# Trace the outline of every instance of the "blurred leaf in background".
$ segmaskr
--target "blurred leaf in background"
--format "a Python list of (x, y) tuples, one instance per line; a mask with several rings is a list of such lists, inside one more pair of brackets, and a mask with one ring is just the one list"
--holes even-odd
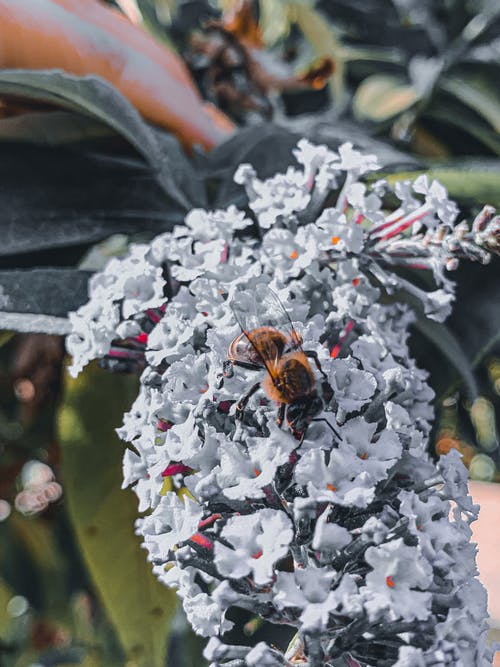
[(65, 395), (58, 416), (58, 428), (61, 447), (61, 473), (69, 516), (87, 568), (108, 616), (114, 626), (127, 659), (142, 667), (161, 667), (165, 664), (169, 625), (175, 612), (176, 594), (160, 584), (155, 578), (140, 546), (140, 540), (132, 533), (137, 514), (137, 500), (130, 490), (122, 490), (122, 445), (114, 431), (134, 397), (137, 386), (136, 378), (109, 374), (96, 367), (92, 367), (77, 380), (67, 379)]
[[(42, 515), (30, 518), (15, 511), (0, 524), (0, 568), (2, 575), (0, 590), (0, 636), (5, 665), (57, 664), (121, 665), (125, 659), (129, 665), (165, 667), (169, 629), (176, 607), (176, 595), (157, 582), (133, 532), (138, 503), (131, 491), (121, 491), (122, 445), (114, 433), (133, 395), (135, 379), (107, 374), (93, 367), (77, 381), (67, 380), (58, 419), (61, 459), (59, 463), (58, 445), (53, 444), (51, 421), (54, 417), (55, 400), (44, 395), (41, 371), (53, 368), (47, 361), (33, 365), (32, 350), (41, 350), (38, 337), (25, 336), (17, 347), (17, 356), (6, 350), (17, 362), (13, 377), (28, 376), (34, 380), (32, 399), (19, 406), (29, 405), (30, 411), (19, 414), (19, 427), (25, 434), (22, 448), (13, 448), (3, 439), (2, 476), (2, 499), (8, 497), (12, 504), (27, 460), (49, 460), (65, 490), (63, 499)], [(56, 363), (54, 383), (62, 367)], [(49, 343), (54, 337), (40, 337)]]

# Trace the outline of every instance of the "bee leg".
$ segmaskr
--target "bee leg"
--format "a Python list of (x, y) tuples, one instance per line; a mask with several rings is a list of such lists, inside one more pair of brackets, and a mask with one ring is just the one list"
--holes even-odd
[(225, 360), (223, 364), (222, 374), (225, 378), (229, 378), (233, 377), (234, 373), (233, 366), (233, 362), (229, 360)]
[(236, 411), (235, 415), (237, 419), (243, 419), (243, 414), (247, 404), (252, 395), (260, 388), (260, 381), (251, 387), (251, 388), (238, 402), (236, 407)]
[(336, 430), (332, 424), (326, 418), (322, 417), (318, 418), (316, 418), (311, 421), (316, 422), (323, 422), (327, 425), (337, 438), (340, 442), (341, 438), (340, 433)]
[(299, 446), (302, 444), (305, 438), (306, 433), (307, 429), (303, 431), (299, 431), (294, 428), (290, 425), (290, 430), (291, 434), (295, 439), (299, 441)]
[(319, 361), (317, 353), (314, 351), (305, 351), (306, 357), (313, 359), (318, 370), (321, 374), (323, 378), (322, 387), (322, 392), (324, 401), (328, 404), (332, 398), (334, 393), (332, 388), (328, 381), (327, 375), (323, 370)]
[(281, 429), (285, 416), (286, 403), (280, 403), (278, 410), (277, 418), (276, 420), (277, 424)]
[(318, 370), (326, 382), (328, 379), (326, 374), (323, 370), (319, 361), (318, 357), (317, 352), (313, 351), (304, 351), (306, 357), (313, 359)]
[(225, 360), (222, 367), (222, 372), (217, 375), (216, 389), (221, 389), (224, 383), (224, 379), (233, 377), (234, 373), (233, 366), (233, 362), (229, 360)]

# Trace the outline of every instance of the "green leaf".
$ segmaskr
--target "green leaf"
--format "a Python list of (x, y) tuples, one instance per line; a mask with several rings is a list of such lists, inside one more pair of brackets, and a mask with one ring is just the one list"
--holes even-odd
[(427, 339), (431, 341), (460, 376), (466, 388), (468, 395), (471, 400), (475, 400), (478, 395), (478, 386), (472, 370), (470, 362), (465, 352), (457, 339), (453, 333), (447, 326), (428, 319), (428, 318), (422, 315), (417, 317), (415, 326)]
[(97, 76), (78, 77), (58, 70), (24, 70), (20, 69), (10, 70), (6, 69), (0, 72), (0, 94), (4, 97), (13, 97), (27, 100), (53, 104), (58, 107), (70, 110), (98, 120), (111, 128), (126, 139), (148, 161), (158, 165), (160, 158), (154, 138), (148, 127), (134, 108), (111, 84)]
[[(37, 315), (46, 315), (58, 317), (66, 317), (68, 312), (75, 310), (88, 300), (88, 282), (93, 273), (89, 271), (83, 271), (75, 269), (59, 268), (53, 269), (40, 268), (24, 270), (0, 270), (0, 284), (2, 288), (2, 303), (0, 307), (0, 313), (27, 313)], [(0, 346), (3, 339), (0, 334)]]
[(176, 594), (160, 584), (154, 577), (138, 538), (134, 534), (134, 523), (138, 516), (137, 501), (131, 490), (121, 491), (122, 475), (121, 462), (123, 447), (113, 430), (121, 424), (123, 411), (128, 408), (137, 388), (135, 379), (106, 373), (91, 365), (77, 380), (66, 379), (65, 398), (58, 417), (58, 424), (62, 455), (61, 473), (68, 510), (86, 565), (109, 617), (115, 628), (127, 658), (144, 667), (164, 667), (169, 627), (176, 607)]
[(105, 124), (90, 117), (70, 111), (35, 111), (0, 119), (0, 141), (27, 141), (38, 144), (52, 145), (58, 145), (77, 142), (90, 139), (99, 139), (114, 134)]
[(449, 161), (432, 167), (424, 171), (408, 171), (384, 175), (390, 183), (400, 180), (408, 179), (413, 181), (421, 174), (426, 173), (430, 179), (438, 179), (448, 190), (450, 197), (462, 203), (477, 206), (488, 204), (500, 208), (500, 160), (483, 158), (479, 160), (469, 160), (465, 159)]
[(343, 45), (341, 51), (345, 61), (351, 63), (357, 62), (384, 63), (389, 63), (397, 65), (401, 65), (405, 61), (405, 56), (404, 52), (398, 49), (389, 47), (378, 47), (370, 46), (362, 47)]
[[(0, 257), (32, 253), (31, 261), (23, 260), (21, 266), (34, 268), (45, 265), (60, 266), (74, 265), (79, 258), (76, 246), (86, 247), (115, 233), (152, 232), (156, 234), (169, 230), (184, 219), (187, 210), (167, 197), (156, 176), (139, 156), (130, 155), (92, 154), (86, 149), (78, 150), (64, 146), (44, 146), (25, 143), (0, 142), (0, 239)], [(8, 263), (1, 268), (14, 268), (17, 263)], [(48, 251), (48, 257), (41, 257), (40, 251)]]
[(488, 124), (477, 117), (477, 115), (470, 109), (464, 106), (460, 110), (457, 114), (456, 101), (447, 102), (437, 98), (424, 112), (423, 117), (436, 121), (444, 127), (451, 125), (468, 134), (498, 155), (500, 155), (500, 135), (490, 128)]
[(77, 77), (58, 70), (7, 70), (0, 70), (0, 96), (52, 104), (60, 108), (80, 113), (102, 123), (124, 138), (158, 174), (158, 180), (167, 194), (175, 201), (189, 209), (191, 204), (182, 191), (176, 186), (175, 175), (177, 167), (163, 151), (155, 133), (144, 121), (138, 112), (114, 86), (97, 76)]
[(500, 258), (494, 257), (490, 263), (486, 266), (475, 263), (462, 262), (454, 278), (457, 282), (456, 301), (449, 324), (459, 338), (471, 362), (472, 367), (476, 368), (493, 349), (498, 343), (500, 339), (500, 310), (498, 306), (498, 277), (500, 269)]
[(496, 132), (500, 133), (500, 94), (497, 87), (497, 81), (493, 78), (488, 79), (477, 76), (466, 75), (443, 77), (440, 83), (440, 87), (471, 108), (488, 121)]
[(408, 109), (419, 101), (420, 96), (417, 90), (400, 78), (387, 75), (373, 75), (368, 77), (360, 84), (353, 98), (353, 108), (355, 116), (361, 120), (368, 120), (376, 122), (382, 122), (390, 119)]

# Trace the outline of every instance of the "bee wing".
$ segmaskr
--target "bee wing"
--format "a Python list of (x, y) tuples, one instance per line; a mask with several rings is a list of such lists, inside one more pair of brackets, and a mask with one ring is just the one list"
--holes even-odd
[(255, 295), (256, 307), (260, 315), (260, 326), (265, 325), (272, 326), (286, 334), (289, 340), (291, 348), (298, 351), (302, 351), (301, 338), (294, 328), (290, 317), (284, 305), (276, 293), (266, 285), (260, 283), (255, 290)]
[(277, 370), (279, 359), (279, 351), (272, 338), (267, 338), (262, 336), (256, 337), (252, 336), (252, 331), (263, 326), (259, 318), (258, 306), (255, 298), (242, 298), (240, 297), (231, 301), (230, 306), (234, 316), (242, 331), (258, 355), (264, 367), (270, 375), (274, 382), (277, 377)]

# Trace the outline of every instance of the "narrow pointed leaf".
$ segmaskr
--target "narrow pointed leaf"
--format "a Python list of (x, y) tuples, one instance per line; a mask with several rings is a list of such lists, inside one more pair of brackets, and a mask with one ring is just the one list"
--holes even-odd
[(472, 370), (470, 362), (465, 352), (456, 337), (447, 326), (433, 321), (423, 316), (417, 318), (415, 326), (426, 338), (432, 342), (457, 373), (464, 384), (469, 398), (473, 401), (478, 395), (478, 386)]
[(88, 296), (87, 285), (91, 273), (74, 269), (49, 269), (42, 268), (29, 270), (10, 270), (0, 271), (0, 309), (5, 312), (41, 314), (59, 317), (66, 317), (69, 311), (75, 310), (86, 301)]
[(457, 76), (444, 77), (440, 85), (445, 90), (463, 103), (470, 107), (488, 121), (494, 130), (500, 134), (500, 95), (495, 85), (491, 85), (491, 81), (483, 79), (479, 76), (475, 77), (471, 76)]
[(78, 112), (103, 123), (124, 138), (143, 158), (158, 175), (158, 180), (164, 190), (178, 205), (189, 208), (188, 200), (177, 186), (174, 176), (174, 166), (163, 152), (156, 139), (155, 134), (143, 120), (138, 112), (114, 86), (97, 76), (78, 77), (58, 70), (11, 70), (5, 69), (0, 72), (0, 96), (51, 104), (64, 109)]
[(114, 157), (110, 155), (89, 154), (61, 147), (45, 147), (22, 143), (0, 143), (0, 206), (2, 213), (0, 220), (1, 237), (0, 256), (15, 255), (52, 248), (91, 244), (117, 232), (130, 233), (147, 230), (162, 233), (184, 218), (185, 210), (173, 203), (162, 191), (149, 167), (136, 158)]

